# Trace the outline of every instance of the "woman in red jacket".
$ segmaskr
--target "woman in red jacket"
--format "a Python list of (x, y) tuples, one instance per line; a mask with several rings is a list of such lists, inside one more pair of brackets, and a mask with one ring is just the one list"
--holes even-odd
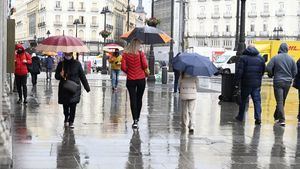
[(22, 92), (23, 94), (24, 100), (24, 104), (28, 103), (27, 102), (27, 80), (27, 76), (28, 70), (27, 66), (28, 64), (32, 64), (31, 56), (27, 52), (26, 53), (24, 48), (21, 44), (17, 44), (15, 48), (16, 51), (15, 56), (15, 79), (17, 87), (18, 95), (19, 95), (19, 99), (17, 103), (20, 104), (22, 101)]
[(123, 54), (122, 62), (121, 63), (121, 70), (127, 74), (127, 79), (126, 86), (129, 92), (130, 98), (130, 104), (133, 120), (132, 128), (137, 130), (138, 126), (138, 123), (142, 106), (142, 98), (144, 93), (146, 81), (145, 80), (146, 76), (145, 71), (148, 67), (148, 64), (144, 53), (140, 51), (139, 51), (141, 43), (141, 41), (137, 39), (133, 39), (129, 45), (128, 45)]

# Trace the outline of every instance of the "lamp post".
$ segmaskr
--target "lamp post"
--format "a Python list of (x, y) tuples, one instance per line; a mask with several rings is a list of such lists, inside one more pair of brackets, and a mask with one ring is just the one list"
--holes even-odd
[(127, 33), (129, 30), (130, 21), (129, 23), (130, 18), (129, 13), (130, 15), (130, 9), (131, 11), (130, 6), (130, 0), (128, 0), (127, 11), (126, 9), (127, 15)]
[[(107, 66), (106, 61), (107, 63), (106, 59), (107, 60), (106, 56), (105, 51), (103, 51), (102, 64), (102, 69), (101, 74), (107, 74)], [(102, 8), (101, 14), (105, 15), (104, 16), (104, 31), (106, 31), (106, 15), (107, 13), (111, 13), (111, 12), (108, 8), (108, 6), (106, 6)], [(104, 41), (103, 46), (105, 46), (106, 42), (106, 36), (103, 36)]]
[(46, 34), (47, 34), (48, 38), (50, 34), (51, 34), (49, 30), (48, 30)]
[(173, 72), (172, 62), (173, 60), (174, 55), (173, 46), (173, 37), (174, 21), (174, 0), (171, 0), (171, 23), (170, 27), (171, 25), (170, 30), (171, 28), (170, 33), (172, 39), (170, 43), (169, 59), (169, 72)]
[(240, 11), (240, 0), (237, 0), (237, 6), (236, 21), (236, 31), (235, 42), (235, 46), (234, 50), (237, 51), (238, 47), (239, 39), (239, 25)]
[[(155, 69), (154, 71), (155, 58), (154, 53), (153, 46), (151, 43), (150, 47), (149, 60), (149, 66), (150, 74), (148, 78), (148, 81), (153, 81), (151, 82), (155, 81)], [(151, 7), (151, 16), (153, 19), (154, 15), (154, 0), (152, 0)]]
[(80, 24), (81, 23), (79, 19), (75, 19), (73, 23), (75, 26), (76, 32), (75, 33), (75, 37), (77, 37), (77, 28), (78, 24)]
[(237, 54), (237, 60), (238, 62), (240, 55), (241, 57), (242, 53), (246, 47), (245, 40), (245, 14), (246, 0), (241, 0), (241, 15), (240, 30), (240, 34), (238, 47)]
[(279, 32), (283, 32), (283, 29), (280, 25), (279, 27), (275, 27), (273, 31), (275, 34), (276, 32), (276, 40), (280, 40), (279, 36)]

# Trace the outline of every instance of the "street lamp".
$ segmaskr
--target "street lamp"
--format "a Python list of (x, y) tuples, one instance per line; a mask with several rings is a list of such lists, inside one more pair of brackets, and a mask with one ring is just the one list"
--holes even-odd
[(276, 40), (280, 40), (279, 36), (279, 32), (283, 32), (283, 29), (280, 25), (279, 27), (275, 27), (273, 31), (275, 34), (276, 32)]
[(51, 34), (49, 30), (48, 30), (46, 34), (47, 34), (48, 38), (50, 34)]
[(127, 16), (127, 33), (130, 29), (130, 13), (131, 11), (135, 12), (134, 8), (133, 11), (130, 6), (130, 0), (128, 0), (127, 9), (126, 8)]
[(78, 24), (80, 24), (81, 23), (79, 19), (75, 19), (73, 23), (75, 25), (76, 31), (75, 37), (77, 37), (77, 28)]
[(172, 39), (170, 43), (169, 59), (169, 72), (173, 72), (172, 62), (173, 60), (174, 55), (173, 46), (173, 37), (174, 21), (174, 0), (171, 0), (171, 23), (170, 27), (171, 26), (170, 30), (171, 34), (170, 34)]
[[(154, 53), (153, 46), (151, 43), (150, 47), (149, 60), (149, 66), (150, 74), (148, 78), (148, 81), (155, 81), (155, 76), (154, 72), (155, 74), (154, 66), (155, 62), (155, 58)], [(152, 0), (151, 7), (151, 16), (153, 19), (154, 15), (154, 0)]]
[[(106, 58), (107, 60), (105, 53), (105, 51), (103, 51), (102, 64), (102, 69), (101, 74), (107, 74), (107, 69)], [(111, 13), (111, 12), (108, 8), (108, 6), (104, 6), (101, 12), (101, 14), (105, 15), (104, 16), (104, 30), (106, 33), (106, 15), (107, 13)], [(106, 36), (103, 36), (104, 40), (103, 46), (105, 46), (106, 42)]]

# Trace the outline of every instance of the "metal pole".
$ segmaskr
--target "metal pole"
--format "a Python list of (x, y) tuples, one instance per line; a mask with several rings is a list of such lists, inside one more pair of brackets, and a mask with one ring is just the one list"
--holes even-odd
[(170, 33), (172, 39), (170, 43), (169, 59), (169, 72), (173, 72), (173, 70), (172, 63), (174, 54), (173, 47), (173, 41), (174, 43), (173, 39), (174, 19), (174, 0), (171, 0), (171, 26), (170, 24), (171, 28)]
[(237, 6), (236, 21), (236, 29), (235, 42), (235, 46), (234, 50), (237, 51), (238, 47), (239, 39), (239, 24), (240, 10), (240, 0), (237, 0)]
[[(105, 69), (107, 69), (106, 60), (106, 56), (105, 51), (103, 51), (102, 64), (102, 69), (101, 74), (107, 74), (107, 70)], [(104, 17), (104, 31), (106, 31), (106, 17), (107, 11), (105, 8)], [(104, 42), (103, 46), (105, 46), (106, 42), (106, 37), (104, 37)]]
[(181, 1), (182, 5), (182, 10), (183, 14), (182, 15), (182, 44), (181, 42), (182, 48), (182, 52), (186, 51), (185, 50), (185, 14), (186, 16), (185, 11), (185, 4), (184, 0)]
[(237, 61), (239, 58), (242, 54), (242, 53), (246, 47), (245, 40), (245, 20), (246, 0), (241, 0), (241, 16), (240, 31), (240, 35), (238, 48), (237, 53)]
[[(155, 81), (155, 68), (154, 70), (155, 58), (153, 49), (153, 45), (151, 43), (150, 47), (149, 60), (149, 64), (150, 74), (148, 78), (148, 81)], [(154, 17), (154, 0), (152, 0), (151, 7), (151, 17)]]
[(130, 11), (130, 0), (128, 0), (127, 13), (127, 31), (129, 31), (130, 19), (129, 13)]
[(77, 23), (75, 24), (76, 32), (76, 36), (75, 36), (77, 39)]

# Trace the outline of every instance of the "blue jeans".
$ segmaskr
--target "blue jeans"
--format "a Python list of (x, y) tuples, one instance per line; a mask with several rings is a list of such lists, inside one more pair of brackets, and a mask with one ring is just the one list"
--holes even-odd
[(119, 78), (120, 70), (112, 70), (111, 74), (112, 72), (112, 88), (116, 88), (118, 85)]
[(243, 121), (246, 107), (246, 105), (248, 102), (248, 97), (250, 94), (253, 101), (254, 105), (254, 116), (256, 120), (261, 120), (261, 110), (262, 112), (261, 105), (261, 95), (260, 93), (261, 89), (260, 87), (254, 88), (256, 87), (243, 87), (242, 85), (241, 90), (241, 103), (239, 107), (239, 113), (237, 117), (238, 118)]

